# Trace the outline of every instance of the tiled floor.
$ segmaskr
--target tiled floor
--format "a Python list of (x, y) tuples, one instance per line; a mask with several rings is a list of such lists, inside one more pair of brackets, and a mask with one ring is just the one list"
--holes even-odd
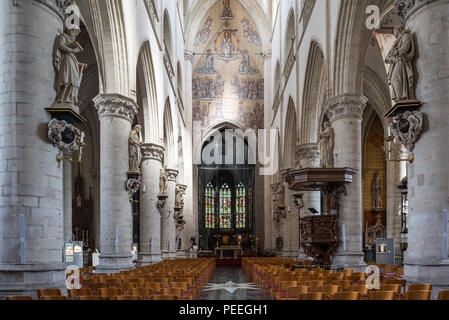
[(261, 290), (256, 287), (246, 275), (240, 267), (217, 267), (215, 272), (209, 283), (204, 289), (199, 299), (201, 300), (267, 300), (268, 299)]

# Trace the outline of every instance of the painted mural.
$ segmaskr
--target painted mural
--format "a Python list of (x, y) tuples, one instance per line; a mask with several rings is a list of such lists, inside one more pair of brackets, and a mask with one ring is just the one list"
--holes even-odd
[(264, 85), (262, 47), (262, 41), (260, 35), (254, 26), (255, 24), (249, 14), (237, 0), (224, 0), (216, 2), (205, 17), (195, 38), (194, 73), (192, 78), (193, 112), (193, 120), (201, 122), (203, 131), (224, 119), (236, 122), (244, 127), (256, 130), (264, 127)]

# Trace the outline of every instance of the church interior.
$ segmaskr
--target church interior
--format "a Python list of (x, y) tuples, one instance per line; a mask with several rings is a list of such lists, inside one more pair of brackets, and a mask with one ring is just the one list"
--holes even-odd
[(449, 300), (448, 212), (449, 200), (449, 0), (16, 0), (0, 2), (0, 98), (0, 300)]

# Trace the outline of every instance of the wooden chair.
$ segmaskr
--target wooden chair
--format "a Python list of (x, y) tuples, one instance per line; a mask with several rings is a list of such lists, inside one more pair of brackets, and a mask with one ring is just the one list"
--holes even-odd
[(43, 296), (61, 296), (61, 292), (60, 289), (42, 289), (37, 291), (39, 301)]
[(386, 279), (385, 282), (385, 284), (397, 284), (402, 286), (401, 294), (405, 294), (406, 288), (406, 284), (407, 284), (406, 280), (390, 279)]
[(119, 288), (103, 288), (99, 289), (100, 296), (104, 297), (106, 300), (110, 300), (115, 296), (121, 295), (122, 290)]
[(396, 292), (392, 291), (371, 291), (369, 295), (369, 300), (376, 300), (380, 301), (385, 300), (395, 300), (396, 298)]
[(443, 290), (439, 292), (438, 300), (449, 300), (449, 290)]
[(15, 301), (19, 301), (34, 300), (33, 297), (29, 296), (10, 296), (6, 297), (6, 300)]
[(407, 291), (432, 291), (432, 285), (430, 284), (412, 284), (408, 287)]
[(362, 285), (354, 285), (356, 286), (352, 286), (347, 289), (347, 292), (358, 292), (362, 295), (368, 295), (369, 293), (369, 291), (367, 287)]
[(131, 295), (136, 296), (140, 296), (144, 299), (149, 299), (153, 294), (153, 290), (150, 288), (133, 288), (135, 289), (131, 289)]
[(322, 293), (305, 293), (307, 294), (302, 294), (298, 295), (298, 300), (310, 301), (319, 300), (325, 300), (325, 295)]
[(287, 292), (285, 294), (281, 294), (277, 299), (280, 300), (298, 300), (298, 297), (299, 295), (309, 293), (309, 287), (305, 286), (297, 286), (295, 287), (291, 287), (287, 288)]
[(344, 291), (345, 290), (351, 287), (352, 286), (352, 282), (349, 280), (337, 280), (332, 282), (333, 285), (337, 285), (341, 287)]
[(150, 300), (156, 300), (160, 301), (165, 300), (178, 300), (178, 297), (175, 295), (154, 295), (150, 297)]
[(126, 295), (119, 295), (121, 296), (116, 296), (111, 300), (128, 301), (136, 301), (143, 300), (142, 296)]
[(81, 301), (100, 301), (105, 300), (105, 298), (101, 296), (89, 295), (91, 296), (78, 296), (77, 295), (76, 300)]
[(62, 296), (60, 295), (58, 296), (42, 296), (40, 300), (52, 301), (63, 300), (68, 300), (70, 299), (66, 296)]
[(129, 282), (125, 283), (121, 283), (116, 286), (122, 290), (122, 295), (126, 295), (129, 294), (130, 290), (133, 289), (137, 288), (137, 283), (133, 282)]
[(333, 295), (339, 292), (341, 292), (341, 287), (340, 287), (336, 285), (326, 285), (318, 288), (318, 292), (319, 292), (323, 293), (326, 297), (326, 299), (330, 299)]
[(89, 296), (93, 295), (92, 290), (89, 288), (83, 288), (81, 289), (76, 289), (68, 290), (68, 294), (69, 298), (75, 298), (78, 296)]
[(179, 300), (184, 298), (184, 290), (180, 288), (165, 288), (163, 289), (162, 290), (162, 295), (164, 295), (168, 296), (173, 295), (177, 296)]
[(337, 293), (332, 296), (332, 300), (342, 300), (340, 301), (347, 300), (360, 300), (361, 296), (360, 292), (341, 292)]
[(380, 287), (380, 291), (391, 291), (395, 292), (396, 298), (398, 298), (401, 296), (402, 292), (402, 286), (399, 284), (388, 284), (384, 285), (381, 285)]
[(412, 291), (407, 291), (405, 294), (405, 300), (431, 300), (432, 291), (422, 291), (414, 290)]

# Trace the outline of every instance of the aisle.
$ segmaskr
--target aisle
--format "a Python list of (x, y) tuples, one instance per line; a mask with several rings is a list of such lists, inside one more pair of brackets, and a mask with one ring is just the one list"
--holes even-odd
[(257, 286), (253, 284), (240, 267), (217, 267), (215, 272), (208, 285), (206, 285), (199, 299), (200, 300), (269, 300)]

